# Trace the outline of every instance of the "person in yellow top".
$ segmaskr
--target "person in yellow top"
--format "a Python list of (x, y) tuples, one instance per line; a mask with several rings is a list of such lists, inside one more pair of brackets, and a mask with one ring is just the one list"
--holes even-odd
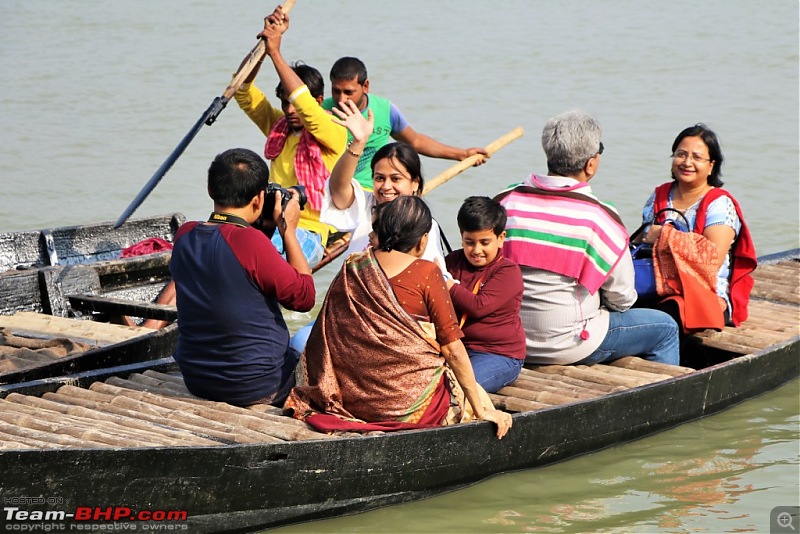
[[(271, 59), (280, 80), (275, 93), (281, 104), (280, 109), (272, 106), (263, 92), (252, 83), (260, 68), (260, 62), (234, 95), (239, 106), (267, 137), (264, 155), (271, 163), (271, 178), (284, 188), (300, 185), (305, 187), (308, 203), (302, 212), (297, 233), (309, 265), (315, 265), (321, 259), (330, 233), (337, 229), (319, 221), (325, 182), (336, 162), (346, 149), (347, 130), (332, 121), (330, 114), (321, 107), (324, 96), (324, 81), (322, 75), (314, 68), (299, 62), (291, 65), (285, 61), (280, 50), (282, 34), (289, 28), (289, 18), (279, 7), (265, 19), (265, 25), (259, 37), (265, 39), (267, 56)], [(272, 240), (278, 250), (284, 252), (280, 236), (276, 231)]]

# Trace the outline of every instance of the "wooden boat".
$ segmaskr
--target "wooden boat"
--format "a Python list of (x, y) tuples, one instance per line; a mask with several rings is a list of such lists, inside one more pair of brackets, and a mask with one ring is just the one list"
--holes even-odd
[(174, 307), (151, 304), (168, 279), (170, 251), (120, 258), (124, 249), (149, 238), (158, 238), (171, 242), (184, 217), (180, 213), (132, 220), (115, 231), (109, 223), (0, 234), (0, 384), (66, 374), (123, 363), (164, 357), (172, 353), (177, 339), (176, 326), (158, 332), (107, 323), (110, 315), (173, 320), (178, 316)]
[(0, 386), (0, 494), (28, 498), (16, 506), (29, 517), (34, 509), (66, 522), (94, 522), (120, 528), (136, 520), (157, 519), (159, 528), (186, 528), (192, 532), (250, 532), (283, 524), (354, 512), (430, 496), (475, 482), (498, 473), (541, 466), (652, 434), (713, 413), (797, 379), (800, 374), (800, 299), (798, 252), (764, 258), (756, 273), (749, 319), (739, 328), (696, 335), (692, 349), (698, 370), (667, 366), (627, 357), (610, 365), (525, 367), (519, 380), (492, 397), (496, 405), (513, 412), (513, 428), (503, 440), (497, 440), (491, 423), (472, 423), (434, 429), (364, 435), (323, 435), (265, 405), (244, 409), (191, 397), (169, 359), (14, 385)]

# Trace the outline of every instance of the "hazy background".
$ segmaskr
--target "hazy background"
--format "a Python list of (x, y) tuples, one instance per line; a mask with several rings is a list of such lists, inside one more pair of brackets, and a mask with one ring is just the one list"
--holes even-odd
[[(639, 225), (641, 206), (654, 187), (669, 178), (671, 143), (680, 130), (702, 120), (719, 134), (726, 159), (723, 170), (726, 187), (739, 199), (761, 255), (798, 246), (800, 173), (798, 159), (798, 1), (740, 2), (728, 0), (653, 2), (618, 0), (391, 1), (297, 0), (283, 47), (288, 60), (302, 59), (326, 75), (333, 61), (346, 54), (361, 57), (369, 68), (372, 92), (392, 99), (403, 111), (414, 128), (447, 143), (462, 146), (484, 145), (519, 125), (527, 135), (497, 153), (488, 165), (466, 172), (428, 196), (433, 212), (456, 246), (458, 242), (455, 214), (464, 196), (493, 193), (535, 171), (546, 171), (539, 136), (546, 119), (571, 108), (582, 108), (603, 123), (606, 151), (593, 187), (597, 195), (616, 204), (630, 230)], [(4, 0), (0, 31), (0, 232), (115, 220), (212, 101), (222, 93), (274, 4), (223, 0), (107, 2), (80, 0)], [(641, 441), (540, 470), (509, 475), (442, 498), (338, 521), (305, 525), (303, 531), (675, 532), (768, 531), (771, 507), (798, 504), (798, 380), (791, 385), (733, 411)], [(190, 219), (206, 218), (211, 210), (205, 184), (207, 167), (216, 153), (236, 145), (262, 151), (265, 138), (233, 102), (213, 126), (205, 128), (134, 216), (181, 211)], [(267, 64), (256, 81), (271, 96), (277, 79)], [(424, 171), (429, 178), (453, 163), (425, 158)], [(320, 302), (334, 267), (316, 275)], [(308, 314), (286, 314), (292, 330), (310, 319)]]

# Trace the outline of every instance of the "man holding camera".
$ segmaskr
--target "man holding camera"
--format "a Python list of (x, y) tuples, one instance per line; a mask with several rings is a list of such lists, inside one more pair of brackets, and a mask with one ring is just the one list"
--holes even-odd
[[(273, 181), (287, 189), (299, 185), (304, 187), (309, 203), (300, 218), (298, 237), (307, 259), (313, 266), (322, 259), (329, 233), (336, 229), (319, 221), (325, 182), (337, 160), (344, 152), (347, 139), (347, 130), (331, 121), (331, 115), (320, 107), (324, 97), (324, 79), (317, 69), (301, 63), (290, 65), (283, 59), (280, 48), (282, 35), (288, 28), (290, 20), (279, 7), (265, 19), (264, 30), (258, 35), (266, 42), (266, 53), (272, 62), (280, 81), (276, 89), (276, 95), (281, 104), (280, 108), (272, 106), (261, 90), (252, 83), (260, 67), (259, 63), (234, 95), (239, 106), (267, 137), (264, 154), (271, 163)], [(281, 250), (280, 238), (276, 235), (272, 242)]]
[[(208, 222), (187, 222), (177, 231), (170, 267), (176, 292), (178, 313), (180, 318), (177, 350), (174, 355), (188, 388), (193, 394), (206, 399), (244, 406), (257, 403), (282, 404), (294, 383), (294, 371), (300, 355), (289, 347), (289, 333), (279, 307), (302, 312), (310, 311), (315, 302), (315, 288), (310, 268), (297, 239), (297, 226), (301, 214), (296, 192), (282, 190), (266, 196), (270, 172), (265, 161), (251, 150), (236, 148), (220, 153), (210, 165), (208, 173), (208, 192), (214, 203), (214, 210)], [(276, 225), (284, 244), (286, 255), (285, 261), (262, 231), (252, 226), (261, 218)], [(282, 196), (290, 194), (292, 198), (282, 203)]]

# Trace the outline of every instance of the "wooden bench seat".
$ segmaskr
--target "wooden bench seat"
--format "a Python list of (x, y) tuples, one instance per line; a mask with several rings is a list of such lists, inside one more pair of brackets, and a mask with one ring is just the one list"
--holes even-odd
[(112, 315), (123, 315), (151, 319), (162, 320), (171, 322), (177, 320), (177, 307), (148, 302), (138, 302), (98, 295), (70, 295), (68, 299), (71, 307), (82, 312), (93, 312), (106, 313)]

